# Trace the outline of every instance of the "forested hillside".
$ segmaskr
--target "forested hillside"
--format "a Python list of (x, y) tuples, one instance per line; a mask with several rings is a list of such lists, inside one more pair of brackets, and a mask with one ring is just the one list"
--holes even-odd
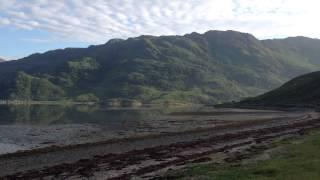
[(50, 51), (42, 54), (35, 54), (15, 61), (3, 62), (0, 66), (0, 99), (39, 100), (58, 100), (67, 99), (83, 101), (93, 101), (115, 98), (135, 99), (144, 102), (162, 102), (166, 101), (204, 103), (215, 103), (236, 100), (245, 97), (258, 95), (279, 86), (293, 77), (320, 69), (320, 40), (301, 37), (295, 37), (277, 40), (259, 40), (250, 34), (233, 31), (209, 31), (203, 34), (193, 33), (182, 36), (142, 36), (125, 40), (119, 39), (113, 39), (105, 44), (83, 48), (70, 48)]

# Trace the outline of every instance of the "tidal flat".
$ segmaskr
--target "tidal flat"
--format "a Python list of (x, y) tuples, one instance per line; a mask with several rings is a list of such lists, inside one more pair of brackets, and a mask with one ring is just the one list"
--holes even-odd
[(80, 105), (63, 107), (55, 105), (20, 105), (18, 106), (0, 106), (0, 154), (3, 154), (52, 146), (60, 146), (89, 143), (123, 138), (136, 137), (169, 133), (181, 132), (230, 124), (235, 124), (244, 121), (256, 120), (257, 115), (259, 115), (259, 120), (266, 120), (276, 118), (294, 117), (300, 113), (290, 113), (278, 111), (235, 109), (220, 109), (197, 107), (149, 108), (106, 108), (101, 107)]
[[(319, 126), (319, 114), (312, 110), (297, 110), (289, 111), (267, 110), (229, 109), (217, 109), (210, 107), (156, 108), (111, 108), (76, 106), (62, 108), (65, 112), (59, 112), (54, 105), (46, 110), (41, 106), (31, 107), (23, 113), (31, 116), (21, 116), (14, 121), (7, 121), (0, 126), (0, 133), (2, 148), (1, 162), (0, 166), (2, 170), (0, 176), (12, 178), (51, 178), (55, 175), (59, 178), (75, 179), (85, 177), (110, 178), (154, 177), (171, 168), (178, 169), (192, 162), (202, 161), (208, 155), (217, 154), (235, 149), (252, 147), (262, 141), (272, 138), (285, 136), (298, 133), (302, 130)], [(51, 119), (42, 120), (49, 115)], [(42, 107), (42, 113), (34, 113), (39, 111)], [(51, 115), (59, 115), (55, 117)]]

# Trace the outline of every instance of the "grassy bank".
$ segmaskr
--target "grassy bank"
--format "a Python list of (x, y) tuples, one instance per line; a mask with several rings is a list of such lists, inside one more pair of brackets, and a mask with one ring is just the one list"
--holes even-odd
[(233, 164), (215, 165), (213, 164), (199, 165), (173, 175), (174, 179), (208, 179), (227, 180), (256, 179), (260, 180), (271, 179), (280, 179), (297, 180), (306, 179), (311, 180), (316, 179), (320, 179), (320, 130), (317, 131), (298, 140), (294, 140), (284, 141), (275, 145), (279, 149), (282, 151), (275, 154), (269, 159), (262, 161), (251, 161), (245, 164), (243, 162), (237, 165)]

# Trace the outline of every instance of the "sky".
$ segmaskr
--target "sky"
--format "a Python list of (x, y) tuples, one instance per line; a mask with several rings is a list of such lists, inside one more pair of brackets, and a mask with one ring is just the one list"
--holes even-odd
[(95, 44), (102, 44), (113, 38), (122, 38), (135, 37), (141, 35), (181, 35), (193, 32), (203, 33), (209, 30), (233, 30), (251, 33), (259, 39), (282, 38), (301, 35), (320, 39), (320, 24), (318, 18), (320, 18), (320, 1), (316, 0), (0, 0), (0, 57), (7, 59), (17, 59), (38, 52), (67, 47), (85, 47)]

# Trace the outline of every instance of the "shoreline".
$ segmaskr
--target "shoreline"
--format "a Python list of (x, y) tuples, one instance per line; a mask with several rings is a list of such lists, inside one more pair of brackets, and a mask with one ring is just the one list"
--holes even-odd
[[(300, 117), (301, 112), (291, 113), (276, 111), (257, 111), (251, 112), (251, 110), (229, 110), (219, 111), (206, 112), (202, 113), (190, 111), (184, 112), (176, 112), (170, 113), (160, 118), (141, 121), (137, 124), (133, 123), (130, 121), (125, 121), (115, 125), (106, 127), (88, 123), (83, 124), (37, 125), (20, 124), (4, 125), (0, 126), (0, 137), (7, 137), (6, 140), (0, 141), (0, 143), (10, 144), (16, 146), (21, 146), (21, 150), (29, 150), (45, 148), (52, 146), (69, 146), (83, 144), (95, 144), (99, 142), (121, 141), (123, 139), (131, 139), (152, 137), (169, 135), (185, 134), (240, 126), (243, 124), (259, 124), (270, 121), (270, 120)], [(259, 116), (259, 120), (255, 120), (255, 116)], [(0, 154), (5, 154), (1, 152), (1, 146), (0, 148)], [(122, 129), (117, 129), (121, 125)]]
[[(302, 129), (311, 128), (319, 125), (320, 121), (318, 120), (319, 116), (317, 113), (312, 114), (304, 113), (305, 114), (294, 118), (290, 117), (282, 119), (267, 120), (264, 122), (256, 121), (256, 123), (248, 122), (243, 122), (243, 124), (234, 126), (228, 126), (205, 129), (198, 129), (190, 131), (175, 133), (169, 133), (153, 136), (129, 138), (120, 140), (116, 139), (109, 141), (83, 144), (81, 145), (72, 145), (64, 147), (51, 147), (40, 150), (35, 150), (3, 155), (0, 157), (3, 168), (3, 163), (10, 167), (4, 171), (12, 174), (16, 172), (9, 172), (10, 169), (16, 169), (11, 166), (15, 166), (20, 173), (18, 166), (21, 171), (27, 171), (27, 169), (24, 170), (20, 167), (28, 167), (39, 173), (36, 169), (44, 171), (41, 167), (47, 166), (48, 167), (58, 166), (60, 164), (71, 163), (70, 166), (77, 166), (71, 164), (79, 162), (82, 167), (82, 163), (76, 160), (87, 159), (86, 161), (100, 162), (100, 158), (96, 159), (95, 158), (98, 154), (102, 161), (103, 158), (115, 153), (121, 157), (126, 154), (129, 153), (128, 155), (138, 150), (143, 154), (147, 152), (150, 148), (155, 150), (165, 148), (176, 148), (183, 146), (181, 150), (191, 148), (192, 149), (195, 143), (206, 142), (205, 146), (211, 146), (215, 148), (219, 145), (213, 143), (210, 139), (220, 137), (225, 141), (226, 139), (234, 137), (237, 143), (237, 138), (256, 137), (252, 135), (257, 133), (262, 135), (262, 137), (267, 137), (266, 135), (272, 131), (276, 134), (272, 136), (278, 136), (276, 132), (282, 133), (289, 132), (295, 133)], [(24, 164), (23, 159), (32, 159), (32, 162), (40, 161), (36, 165), (32, 164), (28, 165)], [(191, 153), (207, 149), (198, 147), (189, 152)], [(122, 176), (119, 170), (118, 174), (110, 176)], [(130, 164), (122, 164), (125, 166), (132, 166)], [(68, 157), (64, 156), (69, 153)], [(0, 176), (6, 175), (5, 173)]]
[(269, 143), (264, 143), (254, 148), (250, 148), (246, 150), (239, 150), (229, 153), (227, 158), (223, 161), (218, 162), (204, 159), (202, 163), (194, 164), (185, 168), (163, 174), (163, 176), (158, 176), (157, 180), (196, 178), (200, 176), (204, 179), (286, 179), (319, 179), (320, 175), (318, 170), (320, 157), (318, 151), (320, 147), (320, 128), (306, 130), (291, 136), (278, 138), (270, 141)]

